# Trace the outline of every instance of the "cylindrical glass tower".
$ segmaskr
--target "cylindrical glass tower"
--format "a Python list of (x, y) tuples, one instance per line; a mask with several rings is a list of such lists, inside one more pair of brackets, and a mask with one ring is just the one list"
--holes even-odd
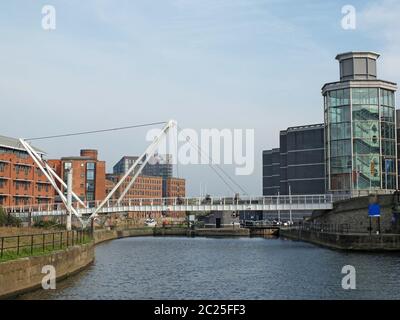
[(395, 83), (376, 79), (376, 61), (380, 55), (370, 52), (352, 52), (340, 54), (336, 57), (340, 64), (340, 81), (332, 83), (325, 84), (321, 91), (324, 97), (325, 138), (326, 184), (326, 189), (333, 193), (349, 193), (354, 196), (364, 194), (371, 191), (381, 192), (394, 191), (397, 187), (396, 135), (395, 124), (395, 92), (398, 88)]

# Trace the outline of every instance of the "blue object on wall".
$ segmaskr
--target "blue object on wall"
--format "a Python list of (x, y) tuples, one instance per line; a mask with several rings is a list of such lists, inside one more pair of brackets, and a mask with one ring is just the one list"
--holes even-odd
[(370, 204), (368, 208), (368, 213), (370, 217), (380, 217), (380, 205), (378, 204)]

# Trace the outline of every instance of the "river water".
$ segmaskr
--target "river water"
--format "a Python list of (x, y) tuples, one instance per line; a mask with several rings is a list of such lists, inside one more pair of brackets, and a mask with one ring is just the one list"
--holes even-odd
[[(115, 240), (101, 244), (96, 247), (96, 259), (94, 264), (84, 271), (57, 284), (57, 290), (41, 290), (21, 296), (21, 299), (255, 299), (400, 299), (400, 254), (352, 253), (327, 249), (306, 243), (280, 239), (248, 238), (204, 238), (166, 237), (139, 237)], [(344, 265), (353, 265), (356, 270), (356, 290), (344, 290), (341, 283), (344, 276), (341, 272)]]

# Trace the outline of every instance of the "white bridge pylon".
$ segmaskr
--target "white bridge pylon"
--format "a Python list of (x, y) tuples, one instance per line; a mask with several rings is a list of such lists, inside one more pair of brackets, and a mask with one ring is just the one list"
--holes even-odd
[[(131, 178), (128, 184), (121, 194), (116, 203), (115, 206), (119, 206), (122, 201), (149, 160), (154, 153), (161, 142), (167, 135), (170, 129), (178, 127), (176, 121), (169, 120), (159, 134), (154, 139), (147, 149), (145, 151), (132, 165), (125, 174), (100, 204), (95, 208), (93, 213), (88, 218), (84, 219), (79, 209), (78, 210), (73, 207), (68, 205), (68, 198), (58, 186), (56, 180), (67, 190), (67, 185), (38, 153), (23, 139), (19, 139), (20, 142), (42, 172), (57, 192), (67, 210), (71, 210), (70, 214), (75, 215), (84, 228), (101, 212), (103, 207), (107, 204), (114, 194), (130, 175)], [(84, 202), (72, 191), (71, 195), (84, 209), (88, 209)], [(137, 167), (139, 169), (131, 176)]]

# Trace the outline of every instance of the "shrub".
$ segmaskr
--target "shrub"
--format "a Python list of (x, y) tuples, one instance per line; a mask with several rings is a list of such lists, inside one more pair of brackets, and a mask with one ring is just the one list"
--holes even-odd
[(2, 207), (0, 207), (0, 226), (7, 226), (20, 227), (21, 225), (21, 220), (11, 215), (6, 213)]
[(61, 223), (56, 222), (58, 221), (48, 220), (38, 220), (34, 222), (33, 227), (37, 228), (48, 229), (64, 230), (66, 229), (66, 225)]

